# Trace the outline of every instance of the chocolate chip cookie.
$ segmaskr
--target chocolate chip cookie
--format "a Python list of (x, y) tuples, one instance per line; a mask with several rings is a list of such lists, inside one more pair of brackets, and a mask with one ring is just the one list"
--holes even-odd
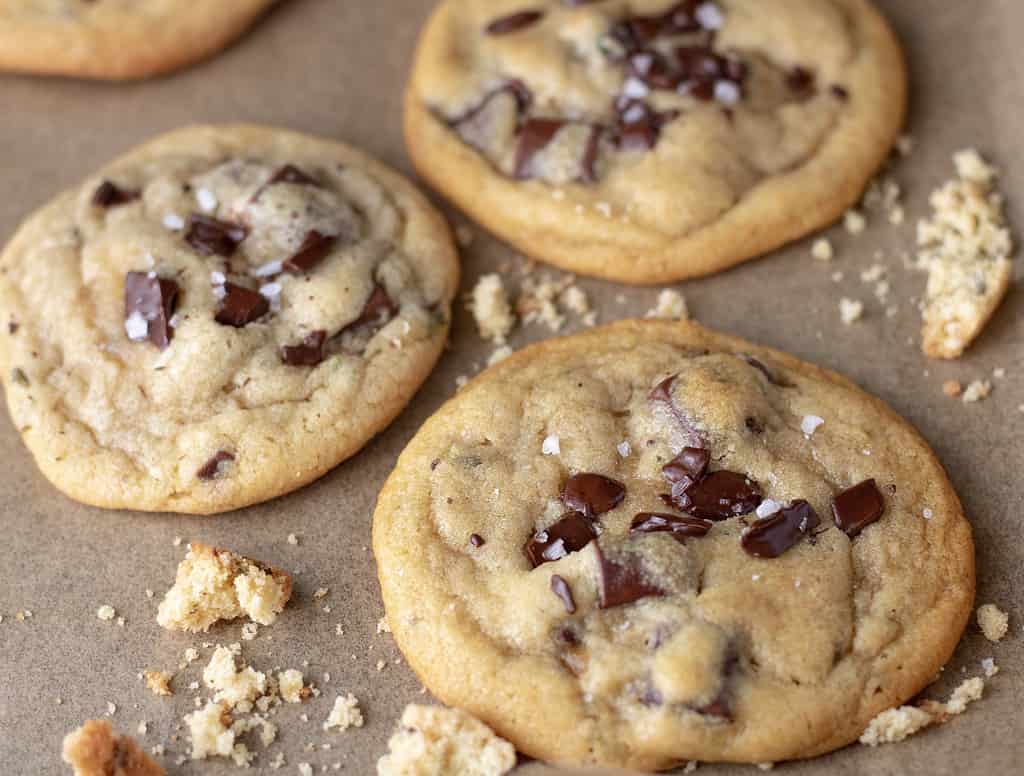
[(916, 432), (882, 403), (839, 376), (780, 353), (686, 323), (627, 321), (524, 349), (482, 374), (427, 422), (405, 450), (380, 497), (374, 520), (374, 546), (389, 624), (407, 660), (429, 689), (447, 704), (467, 709), (530, 756), (567, 763), (663, 770), (685, 760), (764, 762), (814, 756), (853, 742), (877, 712), (907, 700), (928, 684), (951, 654), (970, 614), (974, 590), (973, 546), (969, 524), (939, 462)]
[(402, 409), (431, 370), (443, 347), (458, 273), (457, 259), (445, 221), (405, 179), (364, 155), (341, 144), (281, 130), (248, 126), (193, 127), (167, 134), (130, 153), (28, 218), (0, 257), (0, 365), (11, 417), (45, 476), (74, 499), (104, 507), (208, 513), (237, 508), (285, 493), (313, 480), (356, 452)]
[(227, 46), (244, 32), (276, 0), (232, 0), (228, 2), (197, 3), (192, 0), (0, 0), (0, 70), (101, 79), (132, 79), (157, 75), (183, 67), (213, 55)]
[(603, 0), (444, 0), (423, 32), (405, 102), (405, 142), (420, 173), (466, 212), (525, 253), (568, 270), (629, 283), (663, 283), (715, 272), (769, 251), (833, 221), (854, 202), (897, 138), (905, 111), (906, 76), (898, 42), (869, 0)]

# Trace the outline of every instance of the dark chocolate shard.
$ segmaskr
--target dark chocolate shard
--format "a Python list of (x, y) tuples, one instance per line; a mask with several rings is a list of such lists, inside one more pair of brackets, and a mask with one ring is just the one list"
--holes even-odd
[(531, 166), (534, 156), (546, 146), (562, 128), (566, 126), (566, 122), (558, 119), (532, 118), (526, 121), (520, 130), (515, 156), (514, 174), (516, 178), (523, 179), (531, 177)]
[(310, 176), (297, 167), (291, 164), (286, 164), (275, 172), (266, 185), (272, 185), (282, 183), (300, 185), (320, 186), (319, 182), (314, 178)]
[(855, 537), (866, 527), (880, 518), (884, 511), (884, 499), (873, 478), (863, 481), (833, 496), (832, 507), (835, 524), (851, 538)]
[(685, 447), (677, 457), (662, 467), (662, 475), (671, 486), (673, 498), (677, 498), (702, 479), (706, 472), (710, 459), (710, 454), (706, 449), (693, 447)]
[(679, 112), (673, 110), (662, 112), (655, 111), (643, 100), (621, 97), (615, 100), (613, 106), (616, 116), (614, 132), (616, 145), (619, 150), (630, 151), (642, 151), (652, 149), (657, 143), (663, 126), (678, 116)]
[(391, 299), (384, 288), (378, 284), (373, 289), (365, 304), (359, 317), (345, 327), (344, 331), (363, 328), (371, 328), (375, 331), (385, 324), (398, 313), (399, 308)]
[(560, 498), (567, 508), (592, 519), (613, 509), (621, 503), (625, 496), (625, 487), (617, 481), (601, 475), (592, 473), (580, 473), (569, 477)]
[(331, 252), (338, 240), (337, 236), (331, 235), (325, 235), (316, 230), (310, 230), (306, 235), (297, 252), (283, 263), (282, 268), (285, 272), (298, 274), (310, 271), (317, 265)]
[(316, 330), (307, 335), (299, 344), (282, 346), (280, 350), (280, 356), (283, 363), (290, 366), (315, 366), (321, 363), (325, 357), (324, 345), (327, 339), (325, 330)]
[(571, 588), (564, 578), (559, 575), (553, 574), (550, 580), (550, 587), (552, 591), (562, 602), (568, 614), (572, 614), (576, 612), (576, 606)]
[(794, 546), (818, 526), (820, 521), (814, 509), (804, 500), (795, 500), (790, 506), (782, 508), (771, 516), (758, 520), (743, 532), (741, 539), (741, 545), (748, 554), (762, 558), (776, 558)]
[(478, 548), (482, 546), (486, 543), (483, 537), (476, 533), (472, 533), (469, 538), (469, 542), (473, 547)]
[(173, 334), (170, 322), (176, 304), (179, 288), (178, 283), (173, 280), (157, 277), (155, 273), (127, 272), (124, 291), (126, 332), (132, 341), (141, 341), (148, 340), (161, 349), (165, 349), (169, 344)]
[(224, 257), (230, 257), (238, 246), (248, 234), (248, 230), (243, 226), (199, 214), (192, 214), (189, 218), (185, 240), (198, 254), (205, 256), (218, 255)]
[(603, 609), (631, 603), (645, 597), (659, 597), (665, 595), (665, 591), (646, 579), (640, 560), (634, 555), (629, 555), (620, 561), (613, 561), (606, 556), (598, 543), (596, 549), (599, 567), (599, 607)]
[(103, 208), (107, 208), (119, 206), (136, 200), (141, 197), (141, 193), (137, 190), (130, 190), (122, 189), (109, 180), (105, 180), (98, 186), (93, 195), (92, 200), (93, 205)]
[(580, 182), (587, 184), (597, 182), (597, 163), (601, 147), (601, 139), (604, 134), (604, 128), (598, 125), (593, 125), (586, 141), (580, 163)]
[(503, 35), (515, 32), (535, 24), (543, 18), (544, 12), (535, 10), (525, 10), (497, 18), (489, 23), (485, 28), (486, 35)]
[(649, 400), (664, 402), (672, 402), (672, 388), (678, 375), (672, 375), (659, 382), (650, 392), (648, 396)]
[(813, 90), (815, 81), (813, 73), (804, 67), (796, 66), (790, 70), (786, 77), (787, 86), (793, 91), (801, 94), (805, 94)]
[(591, 522), (578, 512), (568, 512), (546, 529), (535, 533), (526, 543), (524, 550), (532, 565), (536, 567), (544, 563), (558, 560), (572, 552), (580, 551), (596, 537), (596, 532)]
[(196, 476), (202, 480), (212, 480), (217, 478), (223, 474), (228, 464), (235, 460), (235, 456), (230, 452), (223, 450), (219, 450), (197, 471)]
[(219, 324), (240, 328), (256, 320), (269, 311), (269, 301), (259, 293), (248, 288), (227, 281), (224, 285), (225, 295), (220, 301), (214, 318)]
[(746, 514), (755, 510), (763, 499), (757, 484), (744, 475), (726, 470), (720, 470), (708, 474), (700, 481), (674, 499), (676, 506), (681, 510), (695, 517), (716, 521)]
[(792, 383), (774, 373), (760, 360), (748, 354), (739, 354), (739, 357), (752, 367), (756, 369), (772, 384), (779, 387), (793, 387)]
[(687, 516), (680, 516), (664, 513), (642, 512), (636, 515), (631, 523), (630, 533), (647, 533), (668, 532), (678, 541), (683, 543), (686, 537), (699, 538), (705, 536), (712, 527), (712, 522), (698, 518)]

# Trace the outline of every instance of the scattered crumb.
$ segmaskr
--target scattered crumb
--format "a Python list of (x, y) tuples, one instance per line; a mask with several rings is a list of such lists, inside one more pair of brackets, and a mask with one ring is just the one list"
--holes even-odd
[(325, 587), (320, 587), (314, 592), (313, 597), (316, 601), (324, 598), (329, 594), (329, 589)]
[(996, 605), (989, 603), (978, 607), (976, 615), (978, 623), (984, 635), (989, 641), (997, 642), (1006, 636), (1009, 628), (1009, 618), (1007, 613), (999, 609)]
[(350, 727), (362, 727), (364, 720), (356, 698), (353, 694), (349, 693), (344, 696), (340, 695), (337, 696), (332, 709), (327, 719), (322, 726), (325, 731), (335, 728), (343, 732)]
[[(203, 681), (207, 687), (215, 690), (214, 701), (224, 704), (229, 710), (242, 703), (251, 708), (251, 702), (266, 691), (266, 677), (264, 673), (256, 671), (247, 665), (240, 669), (236, 667), (235, 652), (228, 647), (218, 646), (211, 657), (210, 661), (203, 671)], [(244, 705), (241, 710), (249, 710)]]
[(685, 320), (689, 317), (687, 304), (684, 295), (672, 289), (662, 289), (658, 296), (655, 307), (651, 308), (645, 315), (646, 318)]
[(117, 712), (117, 706), (112, 702), (107, 702), (107, 715), (112, 716)]
[(298, 769), (300, 776), (313, 776), (313, 770), (312, 766), (308, 763), (303, 762), (298, 764)]
[(171, 696), (173, 692), (170, 687), (170, 683), (173, 677), (173, 673), (165, 671), (147, 670), (144, 673), (144, 677), (147, 688), (154, 694), (160, 696)]
[(963, 391), (963, 386), (958, 380), (948, 380), (943, 383), (942, 389), (944, 394), (948, 397), (954, 398), (960, 396)]
[(896, 148), (899, 154), (904, 157), (909, 156), (913, 150), (915, 145), (915, 141), (913, 137), (908, 135), (903, 135), (897, 140)]
[(99, 607), (96, 614), (99, 619), (105, 621), (110, 621), (114, 619), (116, 615), (115, 609), (111, 606), (106, 604)]
[(972, 148), (953, 155), (958, 179), (949, 181), (931, 194), (930, 201), (933, 211), (930, 219), (920, 220), (917, 229), (918, 256), (917, 266), (929, 272), (923, 309), (922, 349), (930, 358), (958, 358), (981, 331), (1006, 294), (1012, 275), (1010, 256), (1013, 250), (1012, 238), (1004, 220), (1002, 195), (994, 189), (997, 172)]
[(160, 625), (170, 630), (205, 631), (217, 620), (229, 620), (244, 615), (262, 625), (271, 625), (284, 607), (291, 595), (292, 583), (290, 576), (281, 570), (233, 553), (197, 543), (190, 546), (185, 559), (179, 564), (175, 582), (159, 605), (157, 620)]
[(293, 533), (287, 534), (287, 541), (289, 545), (295, 546), (299, 544), (299, 538)]
[(866, 227), (866, 219), (863, 214), (856, 210), (848, 210), (844, 216), (844, 227), (850, 234), (857, 235), (863, 233)]
[(474, 317), (480, 336), (484, 339), (499, 345), (505, 344), (507, 336), (515, 325), (515, 317), (511, 309), (501, 276), (496, 273), (490, 273), (480, 277), (473, 289), (469, 306)]
[(108, 721), (90, 720), (64, 738), (62, 756), (64, 761), (73, 767), (75, 776), (165, 776), (165, 771), (130, 737), (116, 734)]
[(250, 641), (255, 639), (258, 635), (259, 625), (254, 622), (250, 622), (243, 625), (241, 631), (241, 636), (243, 640)]
[(992, 678), (999, 672), (999, 668), (995, 663), (994, 658), (984, 658), (981, 662), (982, 668), (986, 678)]
[(235, 744), (235, 734), (231, 729), (231, 717), (224, 705), (209, 700), (204, 707), (185, 716), (184, 720), (188, 726), (191, 743), (191, 759), (196, 760), (205, 759), (209, 756), (231, 757)]
[(386, 666), (387, 665), (386, 661), (382, 660), (378, 660), (376, 663), (376, 669), (378, 672), (383, 670)]
[(304, 678), (301, 672), (295, 669), (289, 669), (278, 673), (277, 678), (278, 680), (279, 692), (283, 700), (288, 703), (300, 703), (306, 696), (304, 682)]
[(860, 738), (860, 742), (873, 747), (880, 744), (898, 742), (930, 725), (944, 723), (951, 717), (963, 713), (970, 703), (981, 698), (984, 690), (984, 678), (974, 677), (963, 681), (953, 692), (947, 702), (925, 700), (918, 706), (903, 706), (883, 711), (872, 720)]
[(962, 400), (966, 403), (974, 403), (986, 399), (990, 394), (992, 390), (992, 385), (990, 381), (983, 379), (971, 381), (964, 390)]
[(501, 776), (509, 772), (516, 764), (515, 749), (510, 743), (498, 737), (483, 723), (461, 710), (442, 707), (411, 704), (405, 708), (397, 731), (389, 739), (389, 752), (378, 760), (377, 769), (378, 776), (425, 776), (444, 773), (459, 774), (463, 776)]
[(520, 293), (516, 301), (516, 310), (525, 324), (543, 323), (553, 332), (559, 331), (565, 324), (567, 318), (560, 312), (556, 303), (567, 288), (573, 284), (573, 277), (567, 276), (557, 279), (547, 275), (542, 275), (538, 277), (528, 276), (524, 279)]
[(382, 616), (379, 620), (377, 624), (376, 629), (377, 634), (386, 633), (391, 633), (391, 630), (386, 618), (386, 616)]
[(839, 305), (840, 317), (843, 324), (850, 325), (862, 318), (864, 309), (864, 304), (860, 301), (844, 297), (840, 299)]
[(831, 242), (826, 238), (821, 238), (814, 241), (811, 250), (811, 254), (813, 258), (822, 261), (831, 261), (834, 256), (834, 251)]

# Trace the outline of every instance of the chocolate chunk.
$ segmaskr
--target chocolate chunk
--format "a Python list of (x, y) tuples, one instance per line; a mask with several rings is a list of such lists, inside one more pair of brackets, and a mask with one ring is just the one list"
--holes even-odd
[(533, 10), (527, 10), (508, 15), (494, 20), (485, 27), (485, 32), (490, 35), (505, 35), (522, 29), (532, 25), (540, 21), (544, 17), (544, 12)]
[(20, 324), (13, 320), (8, 322), (8, 334), (12, 335), (16, 334), (19, 329)]
[(515, 157), (515, 176), (520, 179), (530, 178), (530, 165), (534, 156), (550, 142), (558, 131), (566, 125), (565, 121), (554, 119), (532, 118), (527, 120), (520, 131)]
[(793, 91), (801, 93), (805, 93), (813, 89), (814, 85), (814, 76), (810, 71), (802, 67), (798, 66), (790, 70), (786, 78), (787, 86)]
[(280, 356), (283, 363), (292, 366), (316, 366), (325, 359), (324, 346), (326, 339), (326, 332), (322, 330), (316, 330), (307, 335), (300, 344), (283, 346), (280, 350)]
[(596, 545), (600, 576), (599, 607), (603, 609), (630, 603), (645, 597), (659, 597), (665, 595), (665, 591), (646, 580), (639, 559), (632, 555), (622, 562), (610, 560), (601, 549), (600, 545)]
[(227, 281), (224, 285), (225, 296), (220, 300), (214, 319), (220, 324), (240, 328), (257, 319), (269, 311), (269, 301), (259, 293), (248, 288)]
[(705, 474), (710, 458), (710, 453), (703, 448), (685, 447), (679, 455), (662, 468), (662, 475), (671, 486), (673, 497), (677, 498), (700, 480)]
[(478, 548), (482, 546), (486, 543), (484, 539), (480, 535), (476, 533), (472, 533), (469, 538), (469, 542), (473, 547)]
[(670, 67), (668, 61), (658, 52), (648, 49), (641, 49), (630, 54), (626, 60), (626, 69), (627, 75), (638, 79), (648, 86), (653, 89), (674, 89), (682, 79), (682, 75)]
[(764, 431), (764, 426), (756, 417), (747, 417), (745, 420), (745, 425), (748, 430), (755, 434), (762, 434)]
[(630, 533), (647, 533), (668, 532), (679, 541), (683, 542), (686, 537), (700, 538), (706, 535), (713, 524), (709, 521), (698, 518), (661, 513), (641, 512), (636, 515), (631, 523)]
[(741, 544), (744, 550), (751, 555), (762, 558), (776, 558), (798, 543), (802, 538), (819, 525), (819, 518), (813, 508), (805, 500), (796, 500), (789, 506), (766, 518), (758, 520), (742, 533)]
[(833, 96), (842, 101), (846, 101), (849, 97), (849, 93), (847, 89), (841, 85), (837, 84), (833, 84), (830, 88), (830, 92)]
[[(164, 349), (168, 346), (173, 334), (169, 321), (173, 314), (179, 290), (178, 283), (172, 280), (158, 277), (154, 273), (128, 272), (125, 278), (125, 320), (129, 338), (133, 341), (141, 341), (147, 339), (159, 348)], [(145, 322), (146, 328), (145, 332), (133, 333), (132, 324)]]
[(550, 578), (550, 587), (552, 591), (562, 602), (568, 614), (573, 614), (576, 610), (576, 606), (572, 592), (570, 587), (566, 580), (559, 575), (555, 574)]
[(211, 457), (196, 473), (197, 478), (204, 480), (210, 480), (215, 479), (223, 473), (226, 464), (235, 460), (234, 454), (224, 450), (220, 450)]
[(727, 79), (729, 65), (727, 59), (706, 46), (683, 46), (675, 49), (674, 53), (677, 65), (681, 74), (681, 80), (691, 80), (699, 82), (713, 82), (720, 79)]
[(604, 128), (598, 125), (593, 125), (586, 141), (580, 163), (580, 182), (587, 184), (596, 182), (597, 178), (596, 166), (600, 150), (600, 142), (604, 132)]
[(676, 506), (683, 511), (693, 516), (714, 521), (723, 520), (751, 512), (761, 503), (762, 497), (757, 484), (742, 474), (725, 470), (719, 470), (706, 475), (702, 480), (674, 499)]
[(137, 190), (128, 190), (122, 189), (110, 181), (105, 180), (98, 186), (93, 195), (92, 200), (93, 205), (103, 208), (115, 207), (121, 205), (131, 202), (140, 198), (142, 194)]
[(590, 473), (580, 473), (569, 477), (560, 498), (566, 507), (582, 514), (589, 518), (593, 518), (613, 509), (622, 502), (625, 496), (625, 488), (621, 483), (601, 475)]
[(337, 243), (338, 237), (330, 235), (325, 235), (316, 230), (310, 230), (306, 235), (297, 252), (290, 258), (283, 263), (282, 268), (285, 272), (296, 274), (307, 272), (320, 263), (330, 252)]
[(389, 321), (398, 311), (398, 306), (392, 301), (384, 288), (379, 285), (375, 285), (363, 308), (359, 318), (346, 326), (345, 330), (369, 327), (379, 328)]
[(217, 255), (229, 258), (248, 234), (248, 230), (243, 226), (223, 221), (207, 216), (199, 214), (192, 214), (189, 218), (185, 241), (198, 253), (204, 256)]
[(678, 111), (655, 112), (645, 101), (621, 97), (615, 100), (613, 107), (616, 113), (615, 138), (616, 145), (620, 150), (637, 151), (649, 150), (655, 146), (659, 138), (662, 127), (679, 115)]
[(661, 19), (662, 23), (660, 33), (666, 35), (674, 35), (699, 31), (702, 27), (697, 18), (696, 9), (699, 4), (698, 0), (685, 0), (678, 3), (667, 11)]
[(672, 387), (678, 375), (672, 375), (659, 382), (650, 392), (648, 396), (649, 400), (655, 401), (672, 402)]
[(319, 182), (292, 164), (287, 164), (275, 172), (266, 185), (271, 185), (281, 183), (303, 185), (319, 186)]
[(866, 527), (880, 518), (884, 511), (884, 501), (873, 477), (851, 487), (834, 496), (832, 502), (832, 507), (835, 524), (851, 538), (855, 537)]
[(763, 362), (752, 356), (745, 354), (740, 354), (739, 357), (751, 366), (761, 372), (770, 383), (779, 387), (793, 387), (792, 383), (774, 374)]
[(557, 560), (569, 554), (580, 550), (596, 537), (596, 533), (591, 522), (578, 512), (567, 512), (555, 523), (544, 530), (536, 532), (523, 547), (534, 568), (544, 563)]

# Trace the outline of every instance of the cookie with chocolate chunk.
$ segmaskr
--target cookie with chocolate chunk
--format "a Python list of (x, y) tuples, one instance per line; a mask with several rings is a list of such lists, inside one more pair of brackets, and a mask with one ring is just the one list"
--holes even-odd
[(0, 333), (0, 365), (11, 417), (44, 475), (72, 498), (101, 507), (204, 513), (233, 509), (281, 495), (312, 481), (357, 451), (397, 415), (429, 373), (443, 349), (458, 276), (457, 257), (444, 219), (408, 181), (367, 156), (342, 144), (282, 130), (241, 125), (186, 128), (158, 138), (108, 166), (28, 218), (0, 256), (0, 319), (12, 323)]
[(529, 756), (565, 763), (662, 770), (687, 760), (760, 763), (814, 756), (854, 742), (874, 715), (919, 693), (949, 658), (971, 613), (975, 574), (971, 530), (946, 475), (923, 439), (885, 405), (841, 377), (789, 356), (686, 323), (626, 321), (524, 349), (480, 375), (424, 425), (405, 450), (380, 496), (374, 519), (374, 547), (389, 625), (410, 666), (441, 701), (470, 711)]
[(503, 0), (443, 0), (423, 32), (405, 101), (405, 140), (419, 174), (475, 219), (528, 255), (568, 270), (629, 283), (662, 283), (716, 272), (781, 246), (835, 220), (855, 201), (898, 137), (905, 111), (906, 79), (900, 45), (870, 0), (634, 0), (627, 3)]
[(192, 0), (0, 0), (0, 70), (110, 80), (134, 79), (154, 76), (184, 67), (216, 54), (245, 32), (276, 0), (233, 0), (229, 2), (197, 3)]

